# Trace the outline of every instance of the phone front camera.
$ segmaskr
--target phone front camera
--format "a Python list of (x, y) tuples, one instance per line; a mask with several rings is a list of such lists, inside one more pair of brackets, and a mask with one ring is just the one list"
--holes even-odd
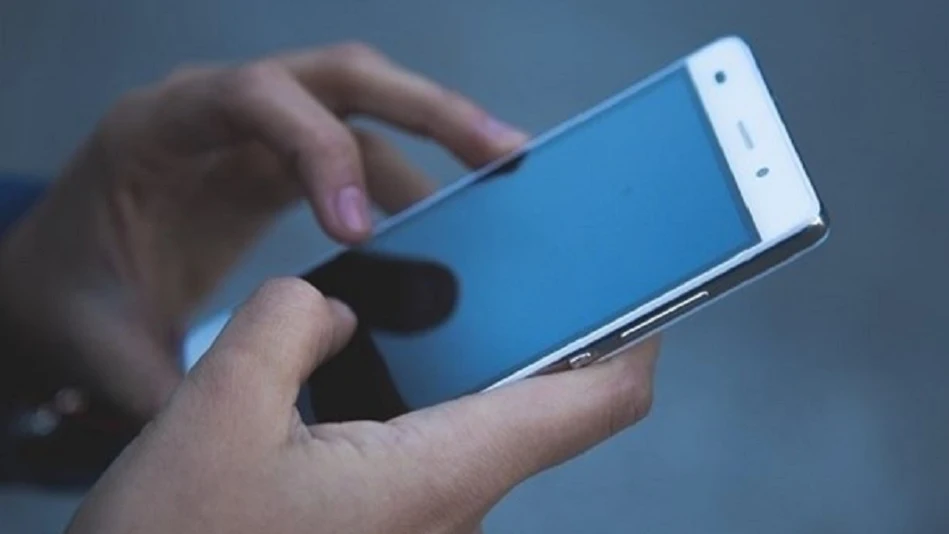
[(719, 84), (724, 84), (727, 78), (726, 75), (724, 71), (719, 71), (715, 73), (714, 78), (715, 76), (715, 81)]

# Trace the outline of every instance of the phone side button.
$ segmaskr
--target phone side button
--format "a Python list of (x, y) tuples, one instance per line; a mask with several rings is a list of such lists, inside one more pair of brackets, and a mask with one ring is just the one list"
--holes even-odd
[(633, 339), (656, 328), (677, 317), (683, 313), (692, 309), (710, 297), (710, 292), (702, 290), (685, 299), (673, 304), (650, 316), (628, 328), (620, 334), (620, 339), (625, 340)]
[(569, 358), (568, 363), (571, 369), (577, 369), (585, 367), (589, 365), (597, 360), (596, 352), (592, 351), (585, 351)]

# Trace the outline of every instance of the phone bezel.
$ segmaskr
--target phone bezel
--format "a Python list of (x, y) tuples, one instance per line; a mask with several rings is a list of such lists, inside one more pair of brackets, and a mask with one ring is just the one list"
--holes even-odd
[[(483, 389), (490, 390), (564, 365), (574, 355), (591, 353), (593, 357), (584, 358), (584, 365), (609, 358), (620, 350), (703, 307), (734, 289), (769, 272), (820, 243), (827, 234), (827, 225), (822, 206), (782, 120), (750, 48), (740, 37), (730, 36), (716, 41), (669, 66), (539, 139), (538, 144), (600, 113), (679, 68), (687, 68), (723, 153), (761, 238), (759, 243), (700, 275), (613, 321), (543, 357)], [(629, 339), (617, 339), (617, 335), (639, 321), (655, 321)], [(749, 150), (738, 126), (740, 121), (747, 131), (754, 132), (754, 148)], [(674, 307), (704, 293), (697, 306)], [(762, 165), (771, 169), (765, 180), (755, 175)], [(719, 70), (727, 74), (724, 85), (715, 78)]]
[[(723, 154), (763, 242), (786, 238), (789, 230), (799, 228), (802, 222), (812, 221), (820, 215), (820, 203), (749, 47), (739, 37), (728, 37), (716, 41), (687, 57), (684, 61)], [(757, 170), (767, 168), (769, 172), (763, 177), (757, 176)], [(725, 82), (718, 81), (717, 72), (725, 75)]]

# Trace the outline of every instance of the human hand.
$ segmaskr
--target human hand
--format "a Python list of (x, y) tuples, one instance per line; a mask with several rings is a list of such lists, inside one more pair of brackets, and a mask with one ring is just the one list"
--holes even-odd
[(372, 533), (404, 534), (447, 533), (470, 534), (503, 495), (522, 480), (574, 456), (643, 417), (650, 406), (657, 341), (647, 341), (606, 362), (570, 372), (537, 377), (381, 423), (362, 422), (305, 426), (294, 406), (300, 385), (319, 365), (342, 347), (355, 327), (355, 317), (342, 303), (325, 299), (307, 283), (292, 279), (268, 282), (236, 315), (214, 346), (179, 387), (165, 409), (122, 454), (85, 499), (69, 530), (71, 534), (148, 533)]
[(4, 242), (0, 255), (0, 298), (14, 330), (26, 332), (29, 350), (50, 355), (133, 415), (146, 419), (157, 411), (181, 379), (176, 361), (184, 332), (192, 314), (278, 212), (299, 198), (307, 200), (329, 235), (343, 242), (356, 242), (370, 235), (369, 197), (390, 211), (427, 195), (432, 185), (403, 162), (379, 136), (347, 126), (345, 119), (357, 115), (377, 119), (437, 141), (470, 166), (480, 166), (520, 146), (526, 136), (494, 120), (471, 102), (399, 67), (363, 45), (351, 44), (265, 60), (239, 67), (209, 67), (179, 71), (163, 83), (131, 93), (114, 107), (84, 144), (46, 198)]

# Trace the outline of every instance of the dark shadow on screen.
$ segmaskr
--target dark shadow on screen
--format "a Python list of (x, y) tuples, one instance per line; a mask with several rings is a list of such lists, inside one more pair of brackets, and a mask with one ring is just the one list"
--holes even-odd
[(317, 370), (308, 381), (311, 406), (317, 422), (332, 422), (367, 420), (385, 421), (410, 411), (396, 388), (386, 365), (370, 334), (378, 330), (402, 334), (421, 332), (435, 327), (451, 316), (458, 298), (458, 284), (454, 275), (446, 268), (433, 262), (350, 250), (303, 277), (327, 295), (348, 303), (360, 320), (351, 342), (336, 356)]
[[(308, 381), (308, 396), (313, 415), (318, 422), (337, 422), (359, 420), (386, 421), (410, 411), (395, 385), (384, 360), (371, 336), (371, 331), (384, 331), (408, 335), (434, 328), (450, 317), (456, 306), (459, 295), (458, 280), (447, 267), (429, 260), (391, 256), (351, 249), (302, 277), (327, 295), (348, 303), (360, 320), (351, 342), (337, 355), (317, 370)], [(522, 153), (483, 177), (475, 183), (484, 184), (493, 179), (515, 173), (526, 159), (527, 153)]]
[(477, 184), (482, 184), (496, 178), (509, 175), (517, 171), (523, 164), (528, 154), (525, 152), (515, 157), (509, 161), (503, 164), (496, 169), (486, 174), (475, 182)]

